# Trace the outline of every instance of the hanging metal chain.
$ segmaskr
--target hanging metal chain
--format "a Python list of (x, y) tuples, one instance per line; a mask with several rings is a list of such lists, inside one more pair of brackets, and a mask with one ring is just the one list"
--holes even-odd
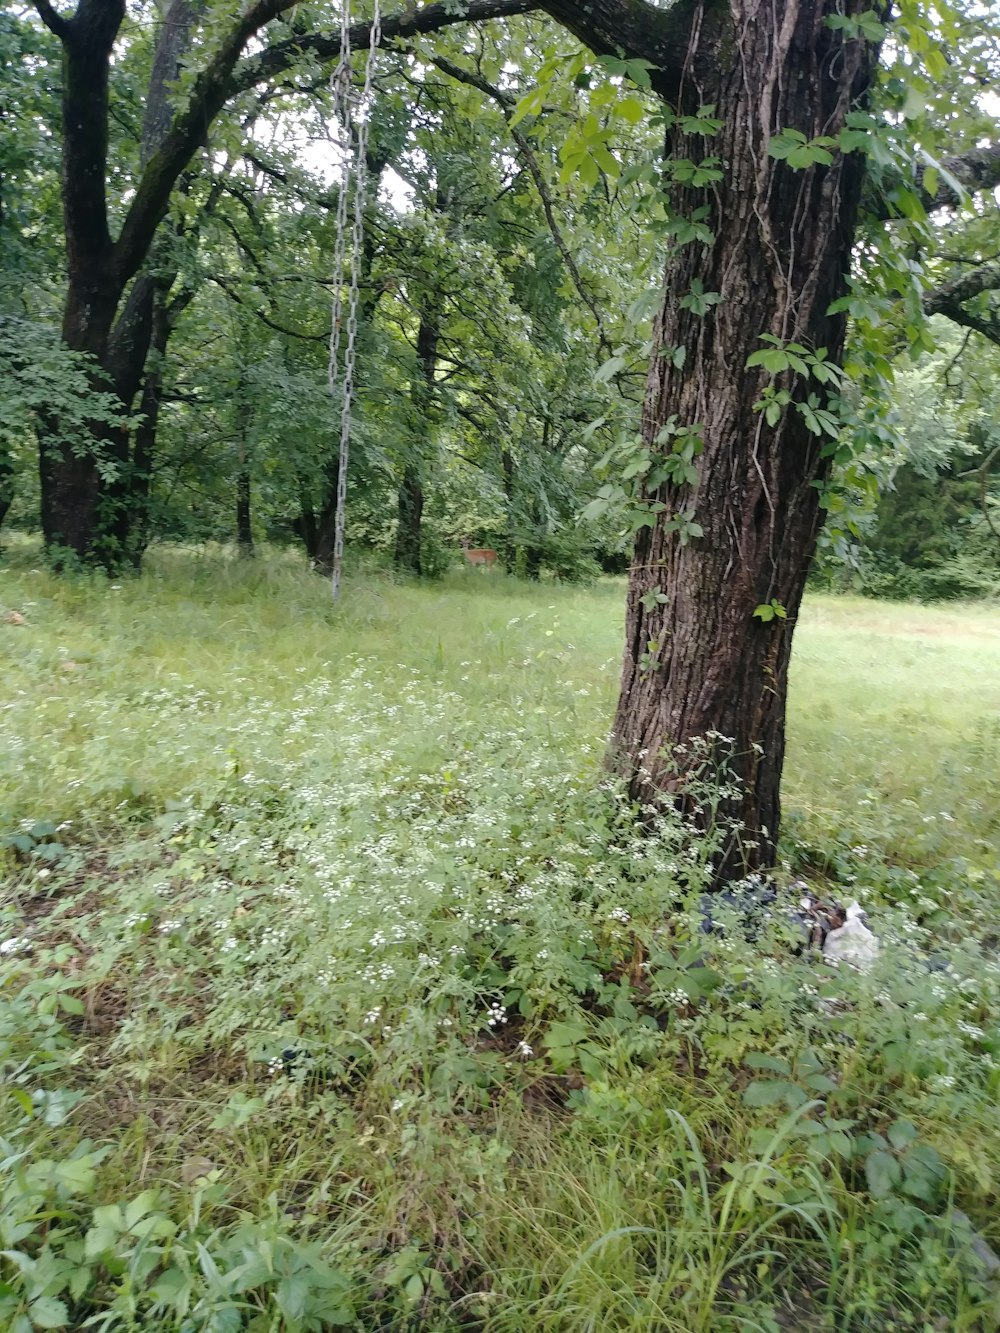
[(342, 152), (335, 226), (335, 243), (333, 263), (333, 304), (328, 367), (328, 384), (331, 397), (335, 396), (339, 371), (339, 361), (343, 312), (343, 271), (345, 255), (351, 162), (349, 140), (352, 115), (350, 0), (343, 0), (341, 11), (340, 38), (340, 55), (330, 83), (336, 113), (344, 132), (348, 137), (348, 147)]
[[(376, 53), (381, 42), (381, 0), (374, 0), (374, 4), (356, 134), (356, 149), (353, 168), (354, 208), (350, 250), (350, 272), (348, 285), (346, 342), (341, 393), (340, 435), (332, 583), (333, 601), (339, 597), (342, 574), (348, 469), (355, 375), (359, 295), (367, 192), (367, 151), (372, 110), (371, 97)], [(347, 202), (351, 173), (351, 155), (349, 149), (345, 156), (338, 208), (335, 253), (335, 290), (329, 376), (331, 394), (336, 390), (344, 308), (342, 285), (347, 226)], [(334, 95), (342, 97), (343, 119), (349, 136), (352, 122), (351, 112), (349, 52), (350, 0), (344, 0), (341, 25), (342, 57), (334, 76)], [(348, 50), (345, 78), (343, 51)]]

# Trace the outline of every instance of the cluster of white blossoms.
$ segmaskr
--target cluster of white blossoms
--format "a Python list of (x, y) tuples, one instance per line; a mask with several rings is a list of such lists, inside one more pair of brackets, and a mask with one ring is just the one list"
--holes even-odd
[(981, 1027), (963, 1020), (958, 1020), (956, 1025), (962, 1033), (974, 1040), (982, 1040), (985, 1036), (985, 1031)]

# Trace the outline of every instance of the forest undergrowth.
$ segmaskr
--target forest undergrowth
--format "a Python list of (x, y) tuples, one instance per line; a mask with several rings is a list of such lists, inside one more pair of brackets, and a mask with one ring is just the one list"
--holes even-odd
[[(1000, 614), (995, 607), (932, 608), (815, 597), (804, 608), (793, 668), (782, 865), (765, 911), (754, 883), (708, 911), (705, 895), (712, 844), (666, 812), (647, 836), (600, 768), (618, 678), (623, 586), (534, 586), (469, 571), (421, 588), (358, 571), (333, 609), (325, 585), (279, 554), (241, 564), (219, 552), (155, 551), (141, 580), (53, 579), (27, 544), (8, 553), (0, 584), (0, 835), (3, 839), (0, 1155), (0, 1326), (6, 1329), (176, 1330), (180, 1333), (344, 1329), (688, 1333), (703, 1330), (995, 1330), (1000, 1324), (1000, 903)], [(828, 966), (808, 943), (794, 912), (803, 893), (864, 907), (882, 948), (870, 972)], [(698, 794), (709, 806), (727, 774), (702, 768)]]

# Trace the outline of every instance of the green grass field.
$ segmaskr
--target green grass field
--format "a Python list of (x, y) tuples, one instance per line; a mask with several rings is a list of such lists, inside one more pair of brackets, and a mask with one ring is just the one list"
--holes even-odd
[(0, 835), (6, 836), (0, 1041), (9, 1091), (0, 1106), (5, 1181), (0, 1203), (0, 1327), (195, 1330), (491, 1330), (996, 1329), (1000, 1294), (985, 1245), (1000, 1246), (995, 1202), (1000, 1186), (1000, 967), (1000, 610), (986, 607), (925, 608), (813, 596), (797, 630), (790, 705), (782, 883), (801, 875), (823, 896), (863, 902), (883, 948), (870, 974), (831, 969), (806, 950), (780, 904), (753, 939), (722, 911), (718, 935), (701, 931), (705, 848), (672, 816), (653, 838), (637, 838), (619, 797), (601, 786), (601, 757), (617, 686), (624, 587), (529, 586), (470, 572), (418, 589), (369, 572), (349, 580), (341, 607), (287, 556), (243, 566), (220, 555), (156, 551), (141, 581), (54, 580), (20, 547), (0, 573)]

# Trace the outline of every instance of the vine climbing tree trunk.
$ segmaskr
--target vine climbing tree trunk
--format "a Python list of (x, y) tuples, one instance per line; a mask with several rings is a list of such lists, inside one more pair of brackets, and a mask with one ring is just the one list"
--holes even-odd
[[(667, 159), (699, 162), (713, 156), (721, 162), (720, 178), (703, 189), (676, 190), (673, 203), (680, 216), (705, 218), (713, 238), (677, 248), (668, 265), (644, 412), (643, 434), (654, 455), (670, 454), (679, 429), (696, 429), (702, 446), (694, 482), (662, 485), (648, 499), (656, 513), (639, 532), (629, 581), (624, 668), (609, 761), (640, 803), (680, 793), (691, 770), (705, 759), (715, 772), (723, 762), (740, 782), (722, 812), (734, 829), (720, 854), (718, 873), (724, 880), (772, 864), (779, 825), (788, 669), (792, 635), (820, 523), (819, 488), (828, 465), (823, 437), (813, 434), (799, 407), (810, 392), (825, 400), (827, 390), (790, 370), (774, 376), (747, 360), (769, 345), (762, 338), (797, 342), (838, 364), (843, 352), (846, 316), (829, 309), (845, 292), (863, 176), (862, 155), (818, 152), (797, 169), (769, 150), (780, 131), (798, 130), (806, 141), (839, 134), (848, 112), (866, 99), (878, 50), (828, 27), (824, 20), (845, 7), (823, 0), (731, 0), (728, 15), (706, 10), (690, 32), (685, 99), (688, 108), (713, 106), (719, 132), (708, 138), (679, 123), (670, 136)], [(770, 425), (759, 408), (767, 386), (791, 394), (791, 402)]]

